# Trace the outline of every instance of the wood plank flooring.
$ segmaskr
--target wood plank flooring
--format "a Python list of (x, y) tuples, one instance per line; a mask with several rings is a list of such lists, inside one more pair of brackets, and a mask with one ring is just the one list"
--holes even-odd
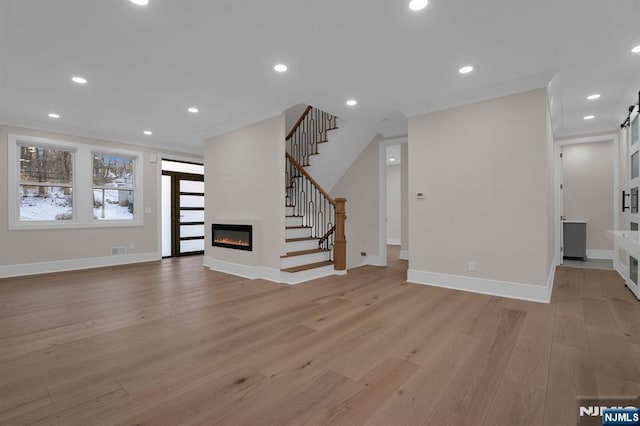
[(129, 425), (138, 424), (163, 425), (196, 424), (223, 425), (576, 425), (576, 395), (640, 395), (640, 306), (615, 272), (562, 267), (557, 270), (552, 304), (546, 305), (405, 283), (406, 262), (397, 260), (397, 248), (389, 247), (389, 268), (363, 267), (342, 276), (328, 277), (292, 287), (260, 280), (251, 281), (204, 269), (201, 257), (171, 259), (145, 264), (0, 280), (0, 425)]

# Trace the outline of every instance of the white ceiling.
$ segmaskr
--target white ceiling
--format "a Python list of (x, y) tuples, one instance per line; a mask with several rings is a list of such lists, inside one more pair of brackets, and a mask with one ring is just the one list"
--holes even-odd
[[(125, 0), (1, 0), (0, 5), (0, 122), (124, 141), (199, 151), (204, 138), (280, 113), (297, 103), (308, 103), (349, 120), (359, 121), (389, 136), (406, 133), (406, 116), (547, 85), (554, 75), (552, 112), (556, 136), (615, 130), (625, 117), (627, 106), (635, 102), (640, 85), (640, 54), (632, 54), (629, 49), (640, 44), (640, 0), (432, 0), (426, 9), (418, 13), (408, 10), (408, 0), (285, 0), (253, 1), (221, 0), (151, 0), (147, 7), (136, 6)], [(69, 81), (72, 75), (84, 75), (90, 82), (81, 87)], [(277, 61), (287, 63), (290, 71), (279, 75), (272, 70)], [(462, 76), (456, 71), (465, 64), (473, 64), (475, 72)], [(585, 96), (595, 92), (603, 94), (601, 99), (590, 103)], [(354, 108), (346, 107), (345, 100), (352, 97), (360, 102)], [(192, 104), (201, 110), (196, 116), (185, 111)], [(59, 121), (46, 118), (49, 111), (61, 114)], [(587, 123), (582, 117), (590, 113), (597, 117)], [(152, 137), (141, 134), (145, 128), (153, 131)]]

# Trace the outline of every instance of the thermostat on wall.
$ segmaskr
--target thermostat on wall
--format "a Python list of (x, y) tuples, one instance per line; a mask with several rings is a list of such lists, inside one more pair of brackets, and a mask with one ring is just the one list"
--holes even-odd
[(416, 198), (419, 199), (424, 199), (425, 197), (423, 192), (417, 192), (416, 194)]

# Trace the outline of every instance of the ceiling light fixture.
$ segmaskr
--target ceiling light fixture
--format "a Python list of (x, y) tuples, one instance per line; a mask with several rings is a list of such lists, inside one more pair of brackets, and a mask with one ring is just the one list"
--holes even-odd
[(409, 4), (409, 8), (414, 11), (418, 11), (424, 9), (428, 4), (428, 0), (412, 0)]
[(199, 109), (195, 107), (189, 107), (188, 110), (188, 112), (193, 113), (194, 113), (194, 114), (199, 112)]
[(83, 77), (79, 76), (73, 76), (72, 79), (72, 81), (78, 84), (82, 84), (81, 85), (87, 84), (87, 80)]
[(279, 63), (281, 64), (275, 64), (274, 69), (275, 71), (281, 73), (286, 72), (288, 68), (287, 65)]
[(631, 49), (631, 52), (634, 53), (640, 53), (640, 45), (638, 45)]
[(460, 74), (467, 74), (473, 71), (473, 66), (464, 66), (460, 68), (459, 71)]
[(391, 162), (395, 162), (396, 160), (396, 158), (394, 157), (390, 157), (389, 160)]
[(591, 120), (595, 118), (595, 116), (593, 115), (588, 115), (584, 117), (584, 120)]
[(148, 5), (149, 0), (130, 0), (130, 2), (136, 5), (140, 6), (144, 6)]
[(588, 100), (595, 100), (600, 98), (602, 96), (599, 94), (592, 94), (587, 97)]
[(152, 131), (148, 130), (144, 130), (146, 131), (142, 132), (146, 135), (152, 135)]
[(49, 112), (48, 117), (55, 119), (59, 119), (60, 117), (60, 115), (56, 113), (50, 113)]
[(350, 99), (346, 101), (346, 105), (350, 106), (354, 106), (357, 105), (357, 101), (354, 99)]

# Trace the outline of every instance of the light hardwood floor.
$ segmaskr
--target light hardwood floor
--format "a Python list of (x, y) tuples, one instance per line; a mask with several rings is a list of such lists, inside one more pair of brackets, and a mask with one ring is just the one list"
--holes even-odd
[[(364, 267), (349, 272), (348, 276), (330, 277), (292, 287), (260, 280), (252, 281), (211, 271), (201, 266), (201, 256), (137, 265), (0, 280), (0, 424), (174, 425), (183, 424), (256, 425), (320, 424), (325, 425), (575, 425), (576, 394), (601, 395), (640, 394), (640, 307), (615, 272), (568, 268), (557, 270), (552, 304), (545, 305), (405, 283), (406, 261), (392, 260), (388, 268)], [(390, 258), (397, 259), (397, 250), (390, 250)]]

